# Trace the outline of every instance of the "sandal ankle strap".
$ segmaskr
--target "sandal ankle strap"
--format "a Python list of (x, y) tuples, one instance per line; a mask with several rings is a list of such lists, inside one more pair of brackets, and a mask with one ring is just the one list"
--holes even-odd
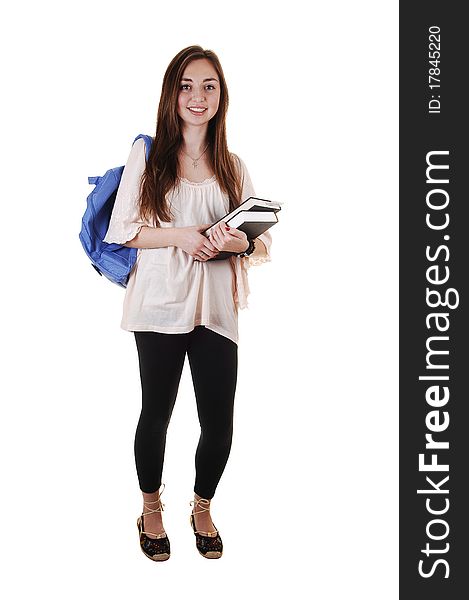
[[(142, 512), (143, 517), (144, 516), (158, 512), (162, 512), (164, 509), (165, 504), (161, 502), (161, 495), (164, 490), (165, 486), (164, 482), (162, 485), (163, 488), (159, 494), (159, 496), (157, 500), (153, 501), (144, 501), (144, 508), (145, 508), (150, 512)], [(156, 504), (154, 503), (159, 503), (158, 507), (154, 509), (150, 508), (147, 504)]]
[(192, 511), (192, 514), (197, 514), (211, 510), (210, 509), (210, 499), (200, 498), (198, 499), (191, 500), (189, 504), (194, 507), (193, 508), (199, 507), (203, 510), (197, 511)]
[[(203, 513), (201, 512), (206, 512), (210, 510), (210, 499), (200, 498), (192, 500), (189, 504), (194, 507), (199, 507), (203, 510), (197, 511), (192, 511), (191, 518), (194, 519), (193, 515)], [(216, 537), (218, 534), (218, 530), (213, 523), (215, 531), (209, 532), (199, 530), (195, 530), (195, 533), (200, 534), (206, 537)], [(194, 530), (195, 528), (195, 519), (194, 521)]]
[(162, 533), (156, 534), (152, 532), (148, 532), (144, 530), (144, 527), (143, 516), (139, 518), (139, 522), (138, 522), (141, 535), (142, 534), (154, 536), (154, 538), (148, 538), (151, 539), (162, 539), (167, 537), (167, 534), (164, 530)]

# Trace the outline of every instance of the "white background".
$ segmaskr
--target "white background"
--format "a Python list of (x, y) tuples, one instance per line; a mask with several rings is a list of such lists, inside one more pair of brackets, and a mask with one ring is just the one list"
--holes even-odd
[[(3, 13), (1, 29), (2, 70), (3, 274), (2, 282), (3, 348), (1, 439), (2, 474), (1, 543), (4, 548), (2, 587), (6, 598), (122, 598), (151, 597), (295, 598), (385, 600), (397, 598), (398, 488), (397, 484), (398, 168), (398, 2), (187, 2), (114, 2), (22, 2)], [(88, 178), (124, 163), (137, 133), (153, 134), (163, 74), (175, 53), (194, 43), (216, 51), (221, 61), (229, 88), (228, 144), (247, 164), (258, 196), (286, 202), (273, 233), (272, 262), (251, 268), (249, 308), (240, 312), (239, 366), (233, 443), (230, 458), (212, 503), (212, 517), (224, 540), (225, 554), (218, 562), (201, 558), (189, 520), (199, 428), (187, 360), (168, 434), (163, 479), (164, 523), (173, 548), (170, 560), (158, 565), (140, 553), (136, 520), (142, 508), (133, 455), (133, 440), (140, 409), (140, 384), (134, 335), (119, 328), (124, 291), (98, 275), (82, 250), (78, 235), (89, 191)]]

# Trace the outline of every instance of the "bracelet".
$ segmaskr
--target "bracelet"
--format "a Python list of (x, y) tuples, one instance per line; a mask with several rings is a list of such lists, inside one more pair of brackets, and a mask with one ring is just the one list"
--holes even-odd
[(249, 239), (249, 244), (248, 248), (244, 251), (240, 253), (237, 254), (237, 256), (242, 257), (246, 257), (250, 255), (254, 252), (255, 248), (255, 244), (253, 239), (251, 239), (250, 241)]

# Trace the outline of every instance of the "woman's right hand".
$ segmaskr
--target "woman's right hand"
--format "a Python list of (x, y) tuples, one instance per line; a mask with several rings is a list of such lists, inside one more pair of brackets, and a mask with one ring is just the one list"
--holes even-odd
[(212, 225), (212, 223), (206, 224), (179, 228), (179, 233), (177, 246), (190, 255), (195, 260), (204, 262), (217, 255), (219, 252), (206, 236), (200, 233)]

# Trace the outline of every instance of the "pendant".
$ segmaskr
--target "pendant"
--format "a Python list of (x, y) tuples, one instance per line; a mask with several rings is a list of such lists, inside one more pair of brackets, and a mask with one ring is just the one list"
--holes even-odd
[(194, 168), (197, 168), (198, 164), (198, 159), (197, 159), (192, 162), (194, 163), (192, 163)]

